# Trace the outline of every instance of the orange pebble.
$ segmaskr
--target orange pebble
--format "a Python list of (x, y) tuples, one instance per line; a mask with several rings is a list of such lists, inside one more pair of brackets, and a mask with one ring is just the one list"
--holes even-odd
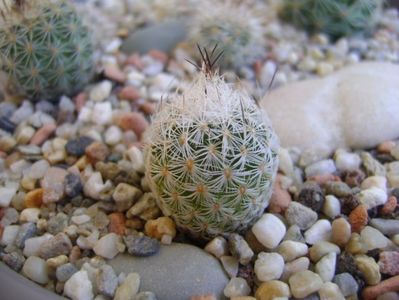
[(52, 123), (48, 123), (48, 124), (43, 125), (33, 136), (30, 141), (30, 144), (38, 146), (42, 145), (50, 136), (56, 129), (56, 125)]
[(131, 86), (126, 86), (122, 88), (118, 94), (118, 96), (120, 99), (131, 100), (129, 101), (134, 101), (140, 98), (140, 93), (135, 87)]
[(27, 208), (40, 208), (42, 204), (43, 200), (43, 188), (39, 188), (28, 192), (25, 196), (24, 201), (26, 209)]
[(127, 113), (122, 113), (116, 120), (117, 125), (122, 129), (126, 131), (127, 130), (131, 130), (140, 138), (142, 134), (149, 125), (149, 123), (145, 118), (143, 114), (136, 112), (125, 112)]
[(292, 200), (291, 196), (288, 191), (282, 188), (280, 180), (282, 176), (278, 175), (273, 187), (273, 191), (268, 208), (268, 211), (272, 213), (284, 213), (284, 212), (288, 207)]
[(388, 292), (399, 292), (399, 275), (392, 277), (383, 281), (376, 285), (367, 287), (363, 290), (362, 295), (364, 300), (373, 300), (377, 298), (378, 296)]
[(105, 67), (104, 72), (105, 77), (119, 83), (123, 83), (126, 81), (127, 77), (126, 75), (119, 67), (110, 65)]
[(391, 151), (395, 146), (396, 145), (394, 141), (385, 141), (377, 146), (377, 151), (381, 153), (390, 153)]
[(125, 231), (125, 217), (122, 213), (118, 212), (114, 212), (116, 213), (111, 213), (108, 217), (110, 222), (108, 226), (109, 232), (112, 232), (119, 235), (123, 235)]
[(351, 224), (352, 232), (360, 233), (361, 230), (367, 225), (368, 221), (368, 216), (367, 207), (364, 205), (358, 205), (349, 215), (349, 223)]

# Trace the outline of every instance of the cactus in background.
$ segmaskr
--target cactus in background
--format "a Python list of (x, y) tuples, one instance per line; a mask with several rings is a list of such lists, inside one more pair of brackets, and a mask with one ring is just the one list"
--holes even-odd
[(198, 8), (198, 12), (191, 27), (190, 34), (190, 39), (194, 42), (209, 47), (218, 44), (223, 46), (224, 56), (221, 62), (221, 66), (227, 68), (239, 69), (240, 67), (254, 63), (259, 58), (264, 56), (265, 43), (263, 35), (262, 22), (251, 8), (251, 4), (244, 4), (243, 1), (239, 5), (231, 0), (223, 0), (221, 1), (203, 1)]
[(382, 7), (384, 0), (294, 0), (284, 0), (280, 13), (281, 18), (295, 25), (303, 28), (311, 33), (318, 32), (323, 32), (334, 38), (337, 38), (372, 29), (376, 22), (377, 17)]
[(63, 94), (71, 95), (77, 92), (90, 80), (94, 67), (92, 55), (93, 50), (89, 33), (82, 23), (80, 18), (68, 1), (58, 0), (44, 0), (18, 1), (14, 0), (0, 6), (0, 69), (8, 75), (10, 86), (14, 92), (25, 95), (32, 99), (42, 98), (49, 99), (55, 99)]
[(181, 95), (176, 95), (166, 103), (161, 104), (160, 110), (155, 116), (146, 137), (145, 155), (147, 179), (161, 209), (166, 216), (171, 216), (179, 227), (195, 237), (209, 238), (221, 234), (245, 230), (261, 216), (269, 201), (278, 163), (277, 151), (278, 143), (274, 132), (270, 126), (267, 118), (252, 98), (242, 91), (234, 89), (223, 80), (217, 73), (212, 71), (211, 55), (206, 54), (202, 59), (206, 62), (192, 86)]

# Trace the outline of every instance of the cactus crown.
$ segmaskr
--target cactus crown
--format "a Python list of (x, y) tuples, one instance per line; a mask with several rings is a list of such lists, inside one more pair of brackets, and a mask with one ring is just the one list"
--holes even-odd
[(179, 227), (195, 236), (209, 237), (245, 229), (261, 215), (267, 205), (277, 166), (277, 140), (264, 115), (253, 100), (245, 92), (234, 89), (223, 80), (214, 69), (214, 61), (205, 50), (202, 54), (204, 61), (202, 71), (191, 87), (181, 95), (175, 95), (170, 101), (163, 103), (148, 132), (145, 150), (146, 162), (146, 175), (158, 204), (166, 216), (172, 216)]
[(297, 0), (293, 1), (289, 0), (284, 0), (284, 4), (282, 7), (280, 14), (283, 19), (303, 28), (311, 33), (318, 32), (323, 32), (329, 34), (332, 38), (337, 38), (368, 30), (372, 28), (375, 24), (378, 13), (382, 7), (384, 0)]
[(91, 76), (94, 65), (92, 54), (91, 40), (88, 32), (82, 23), (80, 18), (69, 3), (63, 0), (36, 0), (26, 1), (20, 0), (7, 2), (3, 0), (0, 9), (1, 18), (0, 37), (0, 69), (8, 75), (11, 88), (17, 92), (33, 98), (43, 97), (48, 98), (54, 98), (64, 94), (73, 94), (87, 83)]

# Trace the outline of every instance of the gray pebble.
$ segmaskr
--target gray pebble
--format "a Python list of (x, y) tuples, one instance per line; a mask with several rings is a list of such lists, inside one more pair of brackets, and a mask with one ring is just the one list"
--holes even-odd
[(16, 109), (16, 105), (14, 103), (8, 102), (1, 102), (0, 105), (0, 115), (1, 117), (6, 116), (4, 117), (9, 117), (13, 114)]
[(59, 213), (55, 216), (50, 218), (47, 224), (47, 231), (52, 234), (55, 235), (58, 233), (63, 231), (68, 225), (68, 216), (63, 213)]
[(242, 265), (247, 265), (251, 260), (254, 254), (254, 253), (247, 243), (243, 237), (238, 234), (234, 233), (229, 235), (228, 242), (230, 252), (237, 258)]
[(160, 244), (158, 240), (145, 236), (134, 235), (130, 235), (125, 237), (124, 236), (124, 241), (128, 249), (128, 253), (135, 256), (150, 256), (158, 252), (160, 247)]
[(374, 159), (370, 153), (366, 152), (363, 152), (359, 155), (361, 155), (362, 163), (365, 169), (368, 176), (384, 176), (386, 175), (386, 171), (384, 166), (379, 162), (375, 159)]
[(79, 157), (85, 154), (85, 150), (92, 142), (93, 144), (93, 139), (89, 137), (83, 136), (75, 139), (69, 140), (65, 146), (65, 148), (66, 152), (70, 155)]
[(22, 224), (17, 234), (15, 241), (15, 245), (20, 248), (23, 248), (25, 244), (25, 240), (32, 237), (36, 234), (37, 230), (37, 228), (35, 224), (30, 222), (28, 223)]
[(296, 224), (301, 230), (305, 230), (309, 228), (317, 221), (318, 217), (317, 213), (305, 206), (300, 203), (294, 201), (292, 202), (291, 202), (285, 213), (285, 217), (290, 225)]
[(118, 279), (112, 267), (108, 265), (103, 265), (96, 274), (96, 285), (99, 292), (100, 293), (108, 297), (113, 298), (115, 292), (118, 285)]
[(79, 271), (78, 270), (72, 263), (67, 263), (57, 267), (56, 272), (56, 277), (58, 281), (65, 282), (75, 273)]
[(391, 219), (373, 218), (375, 219), (371, 219), (370, 224), (373, 227), (379, 230), (383, 234), (391, 237), (397, 234), (399, 234), (399, 220)]
[(338, 274), (333, 278), (333, 282), (337, 284), (341, 291), (343, 295), (343, 296), (348, 297), (348, 296), (357, 294), (358, 289), (358, 285), (356, 281), (353, 276), (349, 273), (340, 273), (342, 274)]
[(133, 296), (132, 300), (157, 300), (156, 295), (152, 292), (146, 291), (138, 293), (134, 296)]
[(324, 196), (323, 192), (318, 184), (314, 182), (306, 182), (303, 186), (299, 193), (297, 201), (302, 204), (310, 208), (315, 211), (319, 211), (322, 209), (324, 202)]
[(0, 117), (0, 129), (1, 129), (8, 132), (12, 134), (14, 131), (17, 125), (10, 121), (8, 117), (2, 116), (4, 117)]
[(65, 183), (64, 181), (65, 189), (65, 193), (67, 196), (72, 198), (78, 196), (81, 192), (83, 190), (83, 186), (81, 180), (79, 176), (72, 173), (69, 173), (65, 178)]
[(40, 248), (39, 253), (41, 258), (47, 259), (61, 255), (68, 255), (72, 248), (72, 244), (68, 236), (64, 233), (58, 233), (58, 234), (43, 243)]
[(18, 252), (10, 252), (12, 253), (5, 254), (2, 258), (3, 262), (7, 265), (12, 269), (17, 272), (19, 272), (22, 268), (25, 261), (25, 257), (21, 254)]
[(339, 198), (342, 197), (346, 197), (352, 195), (352, 190), (346, 183), (342, 182), (330, 181), (331, 182), (327, 182), (324, 186), (326, 195), (327, 194), (330, 194), (335, 196)]
[(18, 212), (15, 208), (9, 207), (5, 210), (4, 216), (1, 218), (0, 225), (4, 227), (5, 227), (12, 224), (17, 222), (19, 217), (19, 213)]

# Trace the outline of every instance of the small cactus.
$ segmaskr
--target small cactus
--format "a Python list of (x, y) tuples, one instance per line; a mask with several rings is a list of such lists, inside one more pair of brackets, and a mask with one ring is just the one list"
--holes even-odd
[(63, 94), (71, 95), (78, 91), (88, 82), (93, 72), (94, 64), (92, 57), (93, 50), (89, 33), (76, 12), (68, 2), (63, 0), (42, 0), (18, 1), (14, 0), (0, 6), (0, 69), (8, 75), (10, 88), (16, 93), (24, 95), (32, 99), (42, 98), (49, 99), (55, 99)]
[(198, 8), (198, 13), (192, 24), (190, 34), (190, 39), (194, 42), (205, 46), (206, 47), (211, 47), (216, 44), (223, 45), (224, 56), (220, 63), (222, 67), (238, 70), (242, 67), (253, 63), (264, 55), (265, 43), (261, 18), (258, 17), (249, 5), (244, 4), (244, 1), (238, 4), (231, 0), (224, 0), (220, 1), (202, 1)]
[(195, 237), (209, 238), (218, 235), (245, 230), (261, 216), (269, 202), (278, 162), (277, 154), (278, 146), (276, 135), (270, 126), (267, 118), (252, 98), (242, 91), (234, 89), (221, 78), (217, 73), (212, 71), (213, 62), (208, 58), (212, 55), (206, 54), (202, 71), (189, 89), (162, 104), (147, 133), (145, 151), (146, 177), (161, 209), (166, 216), (171, 216), (180, 228)]
[(311, 33), (318, 32), (323, 32), (334, 38), (338, 38), (342, 36), (347, 36), (356, 33), (366, 31), (372, 29), (376, 22), (377, 17), (382, 7), (384, 0), (293, 0), (285, 0), (281, 8), (280, 14), (283, 19), (295, 25), (303, 28)]

